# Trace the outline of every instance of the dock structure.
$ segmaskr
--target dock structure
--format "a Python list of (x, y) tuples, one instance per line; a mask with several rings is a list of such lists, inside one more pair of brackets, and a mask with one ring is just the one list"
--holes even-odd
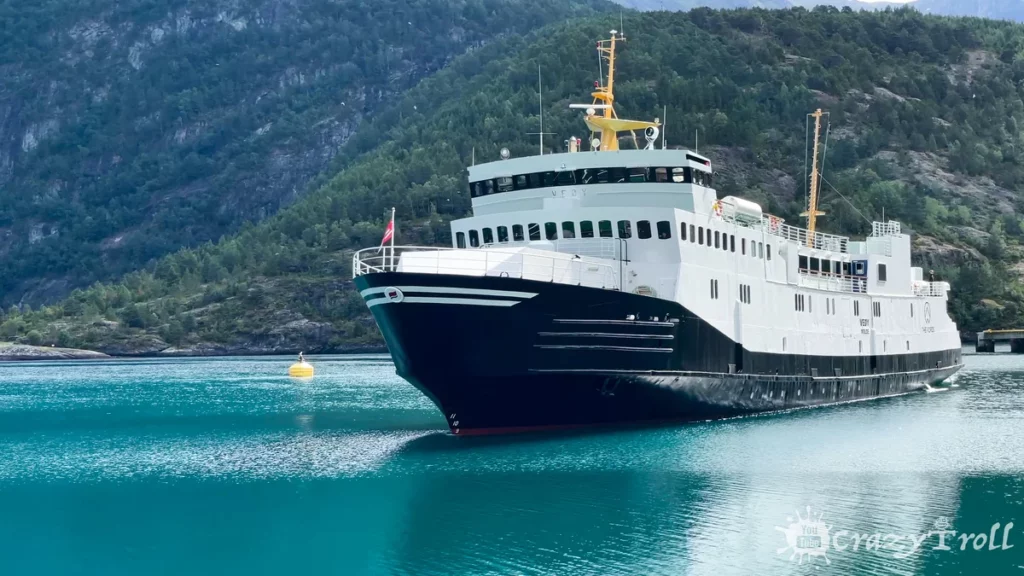
[(994, 330), (990, 329), (985, 331), (977, 333), (976, 352), (980, 353), (984, 352), (995, 353), (996, 342), (1010, 342), (1010, 353), (1024, 353), (1024, 329), (1014, 329)]

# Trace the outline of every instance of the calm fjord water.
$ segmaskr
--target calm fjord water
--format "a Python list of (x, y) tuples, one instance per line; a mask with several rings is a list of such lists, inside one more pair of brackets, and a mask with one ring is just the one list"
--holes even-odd
[[(491, 438), (452, 438), (432, 405), (396, 376), (387, 356), (316, 358), (317, 378), (304, 383), (283, 377), (291, 358), (268, 358), (0, 364), (0, 574), (345, 574), (1024, 574), (1024, 356), (970, 356), (950, 391), (776, 415), (674, 427), (581, 434)], [(793, 555), (792, 543), (805, 552), (828, 542), (827, 556)], [(957, 531), (941, 550), (936, 526)], [(907, 543), (927, 535), (915, 552)], [(960, 533), (972, 534), (961, 551)]]

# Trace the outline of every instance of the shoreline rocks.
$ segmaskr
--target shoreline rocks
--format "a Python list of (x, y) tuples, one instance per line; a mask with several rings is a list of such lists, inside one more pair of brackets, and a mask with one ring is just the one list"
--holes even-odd
[(111, 357), (106, 354), (90, 350), (66, 348), (35, 346), (10, 343), (0, 343), (0, 361), (60, 360), (105, 359)]

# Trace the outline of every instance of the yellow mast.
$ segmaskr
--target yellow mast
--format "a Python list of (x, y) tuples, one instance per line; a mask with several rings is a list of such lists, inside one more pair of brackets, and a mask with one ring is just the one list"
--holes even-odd
[(808, 234), (807, 245), (813, 248), (813, 241), (816, 225), (816, 217), (824, 215), (824, 212), (817, 211), (818, 191), (818, 173), (817, 164), (820, 122), (823, 113), (820, 108), (810, 114), (815, 119), (812, 159), (812, 165), (810, 177), (810, 184), (808, 210), (800, 215), (809, 219), (807, 224)]
[[(615, 62), (616, 36), (615, 31), (612, 31), (610, 40), (598, 42), (598, 50), (602, 58), (606, 58), (608, 65), (608, 73), (606, 85), (600, 86), (592, 93), (595, 103), (600, 102), (606, 106), (603, 110), (603, 117), (607, 119), (617, 118), (614, 111), (614, 84)], [(601, 150), (618, 150), (618, 143), (617, 132), (610, 130), (601, 130)]]
[[(618, 35), (618, 31), (612, 30), (610, 40), (602, 40), (597, 42), (597, 48), (601, 59), (607, 61), (608, 71), (607, 80), (603, 86), (599, 82), (595, 82), (595, 89), (592, 93), (594, 100), (585, 117), (585, 121), (592, 133), (600, 132), (600, 150), (607, 151), (614, 151), (619, 149), (618, 140), (618, 132), (641, 130), (651, 127), (659, 127), (661, 123), (619, 119), (614, 109), (614, 93), (615, 53), (617, 40), (625, 40), (624, 36)], [(572, 107), (584, 107), (584, 105), (572, 105)], [(634, 133), (634, 143), (636, 138)]]

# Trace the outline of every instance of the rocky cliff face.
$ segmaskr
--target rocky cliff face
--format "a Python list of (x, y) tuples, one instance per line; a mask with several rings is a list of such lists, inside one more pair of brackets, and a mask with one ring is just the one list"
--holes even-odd
[(354, 134), (355, 129), (395, 95), (446, 64), (454, 56), (508, 32), (521, 32), (570, 15), (591, 12), (597, 0), (549, 3), (532, 0), (427, 1), (217, 0), (202, 3), (94, 0), (72, 4), (63, 0), (14, 0), (10, 11), (0, 13), (0, 134), (0, 305), (49, 303), (77, 287), (126, 272), (179, 247), (214, 240), (245, 222), (263, 219), (302, 195), (310, 179), (328, 166)]

